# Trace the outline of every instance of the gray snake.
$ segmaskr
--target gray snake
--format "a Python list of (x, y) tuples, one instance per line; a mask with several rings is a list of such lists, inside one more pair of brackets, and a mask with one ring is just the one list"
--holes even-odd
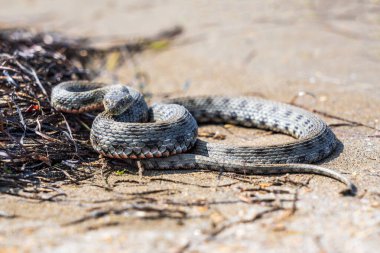
[[(90, 137), (93, 148), (99, 153), (107, 157), (124, 159), (132, 165), (136, 159), (145, 169), (189, 169), (194, 168), (252, 174), (308, 173), (322, 175), (335, 179), (347, 185), (347, 193), (355, 193), (356, 188), (346, 177), (339, 173), (330, 169), (311, 164), (327, 157), (336, 148), (337, 140), (334, 134), (324, 121), (308, 111), (289, 105), (253, 97), (234, 97), (212, 96), (189, 97), (170, 99), (160, 104), (156, 104), (149, 108), (141, 93), (127, 86), (121, 85), (112, 85), (83, 81), (71, 81), (60, 83), (52, 89), (52, 106), (59, 111), (74, 113), (80, 113), (102, 108), (106, 109), (96, 117), (92, 125)], [(261, 147), (234, 146), (216, 143), (211, 143), (197, 139), (198, 123), (226, 123), (275, 131), (295, 137), (297, 141), (291, 143)]]

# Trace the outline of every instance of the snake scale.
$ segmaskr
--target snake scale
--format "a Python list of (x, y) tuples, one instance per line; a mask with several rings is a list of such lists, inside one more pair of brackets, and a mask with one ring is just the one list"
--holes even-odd
[[(93, 148), (102, 155), (107, 157), (125, 159), (126, 163), (135, 164), (136, 159), (145, 169), (205, 169), (250, 174), (259, 174), (307, 173), (327, 176), (346, 184), (347, 188), (346, 193), (355, 193), (356, 187), (344, 176), (334, 170), (311, 164), (329, 156), (338, 143), (334, 134), (324, 121), (308, 111), (290, 105), (254, 97), (235, 97), (213, 96), (189, 97), (169, 99), (163, 103), (154, 105), (149, 108), (141, 93), (136, 90), (124, 85), (106, 85), (102, 83), (83, 81), (67, 81), (59, 84), (52, 89), (52, 106), (57, 110), (70, 113), (80, 113), (98, 109), (105, 109), (95, 119), (92, 125), (90, 137)], [(255, 147), (235, 146), (216, 143), (211, 143), (197, 139), (198, 123), (226, 123), (275, 131), (295, 137), (297, 141), (288, 144)]]

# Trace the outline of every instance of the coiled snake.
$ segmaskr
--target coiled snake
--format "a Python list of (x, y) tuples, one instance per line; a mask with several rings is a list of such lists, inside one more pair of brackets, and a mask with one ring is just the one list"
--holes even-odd
[[(127, 86), (121, 85), (112, 85), (108, 86), (104, 84), (84, 81), (71, 81), (61, 83), (53, 88), (51, 101), (54, 108), (63, 112), (80, 113), (96, 109), (106, 109), (96, 117), (92, 125), (90, 138), (93, 148), (99, 153), (107, 157), (124, 159), (133, 165), (133, 159), (137, 159), (145, 169), (180, 169), (197, 168), (251, 174), (309, 173), (323, 175), (337, 180), (345, 184), (348, 188), (346, 192), (354, 194), (356, 189), (354, 185), (348, 179), (338, 172), (315, 165), (303, 163), (314, 163), (328, 156), (335, 148), (337, 144), (337, 139), (329, 127), (317, 116), (300, 108), (285, 104), (253, 97), (192, 97), (171, 99), (162, 104), (157, 104), (149, 108), (141, 93)], [(296, 142), (286, 144), (261, 147), (253, 147), (233, 146), (215, 143), (210, 143), (197, 139), (197, 122), (229, 123), (244, 126), (270, 130), (290, 135), (297, 138)]]

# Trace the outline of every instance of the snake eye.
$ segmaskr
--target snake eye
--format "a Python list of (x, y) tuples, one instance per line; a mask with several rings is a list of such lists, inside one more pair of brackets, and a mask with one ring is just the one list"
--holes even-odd
[(122, 113), (127, 109), (129, 108), (133, 101), (133, 99), (129, 93), (128, 90), (122, 87), (122, 88), (115, 89), (111, 91), (110, 91), (104, 96), (103, 101), (104, 106), (106, 111), (111, 114), (114, 115), (118, 115)]
[(112, 100), (108, 98), (105, 97), (103, 100), (103, 104), (106, 111), (109, 111), (113, 106)]

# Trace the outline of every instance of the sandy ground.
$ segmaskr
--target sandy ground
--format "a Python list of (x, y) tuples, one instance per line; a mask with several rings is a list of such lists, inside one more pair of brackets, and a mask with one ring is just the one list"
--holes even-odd
[[(300, 91), (313, 93), (315, 98), (308, 96), (297, 99), (298, 104), (370, 126), (355, 126), (334, 118), (321, 116), (329, 123), (342, 143), (336, 152), (322, 164), (345, 173), (358, 185), (359, 193), (357, 197), (343, 197), (338, 193), (342, 185), (332, 180), (317, 176), (297, 175), (277, 177), (248, 177), (197, 171), (177, 171), (145, 172), (141, 178), (136, 172), (114, 173), (109, 177), (108, 190), (98, 186), (107, 186), (100, 175), (80, 185), (65, 185), (60, 188), (64, 194), (53, 201), (38, 202), (4, 195), (0, 195), (0, 252), (242, 252), (377, 252), (380, 247), (380, 140), (379, 135), (380, 121), (380, 2), (375, 0), (359, 1), (251, 1), (215, 1), (212, 5), (202, 1), (61, 1), (7, 1), (1, 0), (0, 21), (1, 25), (30, 26), (45, 30), (57, 30), (73, 36), (95, 36), (102, 39), (140, 36), (153, 34), (157, 31), (178, 24), (185, 28), (185, 34), (169, 48), (160, 52), (147, 52), (136, 58), (137, 65), (128, 64), (121, 72), (120, 81), (129, 81), (136, 69), (148, 73), (151, 81), (147, 89), (155, 94), (193, 95), (200, 94), (259, 95), (270, 99), (288, 102)], [(225, 142), (256, 145), (292, 141), (288, 137), (280, 135), (267, 135), (262, 131), (212, 126), (202, 130), (217, 131), (227, 136)], [(268, 190), (279, 189), (286, 191), (282, 194), (252, 191), (259, 186)], [(255, 201), (255, 197), (268, 198), (267, 202)], [(287, 210), (272, 210), (278, 204)], [(262, 216), (256, 215), (265, 210), (273, 211)], [(88, 221), (72, 222), (88, 216)]]

